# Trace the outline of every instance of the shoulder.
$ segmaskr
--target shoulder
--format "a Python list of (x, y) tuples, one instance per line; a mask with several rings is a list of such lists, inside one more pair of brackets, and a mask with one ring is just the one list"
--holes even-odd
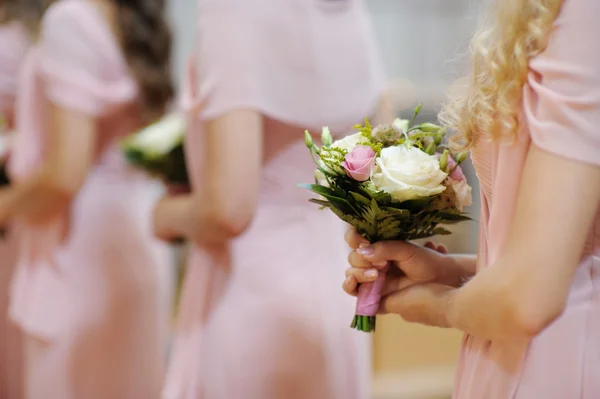
[(42, 21), (39, 42), (43, 64), (68, 65), (78, 65), (80, 69), (87, 69), (91, 74), (96, 69), (106, 70), (115, 68), (122, 69), (124, 62), (121, 50), (115, 35), (112, 31), (104, 14), (98, 3), (85, 0), (60, 0), (49, 7)]
[(71, 28), (76, 27), (83, 27), (88, 26), (88, 22), (96, 20), (100, 16), (99, 12), (94, 4), (88, 1), (80, 0), (61, 0), (52, 4), (47, 10), (43, 17), (41, 26), (43, 32), (50, 28), (58, 28), (66, 26)]
[[(91, 41), (94, 45), (109, 45), (116, 44), (116, 39), (98, 3), (84, 0), (60, 0), (49, 7), (44, 16), (41, 23), (40, 42), (45, 43), (59, 41), (60, 47), (75, 46), (78, 44), (85, 44), (89, 46)], [(94, 49), (98, 52), (98, 47)]]

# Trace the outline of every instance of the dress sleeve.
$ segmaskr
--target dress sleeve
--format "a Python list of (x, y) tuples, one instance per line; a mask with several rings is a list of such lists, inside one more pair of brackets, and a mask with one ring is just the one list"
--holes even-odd
[(532, 141), (539, 147), (547, 151), (575, 160), (600, 166), (600, 52), (598, 52), (598, 41), (600, 37), (600, 25), (596, 19), (600, 14), (600, 0), (566, 0), (560, 15), (555, 23), (555, 29), (551, 35), (547, 49), (530, 62), (530, 72), (524, 95), (524, 115), (528, 124)]
[(119, 45), (100, 11), (90, 2), (75, 0), (62, 0), (49, 8), (42, 22), (40, 41), (40, 74), (43, 80), (46, 97), (59, 106), (96, 116), (100, 116), (109, 112), (114, 108), (135, 100), (137, 93), (137, 86), (131, 76)]

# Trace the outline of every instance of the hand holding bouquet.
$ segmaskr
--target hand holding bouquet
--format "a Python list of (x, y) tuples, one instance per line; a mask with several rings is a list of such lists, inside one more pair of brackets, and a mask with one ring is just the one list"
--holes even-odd
[(152, 175), (160, 178), (168, 185), (170, 192), (189, 192), (189, 181), (185, 162), (184, 145), (185, 121), (181, 115), (174, 113), (166, 116), (162, 119), (127, 138), (123, 145), (125, 156), (131, 163), (143, 169)]
[[(440, 226), (471, 220), (463, 212), (464, 207), (471, 205), (471, 190), (459, 165), (468, 157), (467, 153), (452, 155), (444, 143), (445, 129), (432, 123), (412, 124), (421, 110), (419, 105), (410, 121), (397, 119), (390, 125), (371, 126), (368, 120), (362, 125), (355, 126), (356, 133), (334, 142), (327, 127), (322, 129), (322, 148), (315, 145), (309, 131), (305, 135), (306, 144), (317, 166), (315, 174), (316, 184), (300, 185), (321, 196), (310, 201), (334, 212), (339, 218), (355, 227), (360, 234), (372, 243), (384, 240), (413, 240), (449, 234), (448, 230)], [(351, 327), (366, 332), (374, 331), (376, 324), (376, 317), (386, 276), (384, 268), (375, 282), (361, 284), (359, 288), (356, 314)]]

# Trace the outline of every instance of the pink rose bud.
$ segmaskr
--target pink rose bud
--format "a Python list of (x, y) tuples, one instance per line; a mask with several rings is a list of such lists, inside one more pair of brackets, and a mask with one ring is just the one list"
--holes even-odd
[(452, 180), (459, 182), (462, 181), (466, 181), (466, 178), (462, 170), (462, 169), (451, 156), (449, 157), (448, 158), (448, 171), (452, 171), (449, 176)]
[(371, 147), (365, 146), (358, 146), (345, 156), (345, 159), (342, 164), (348, 176), (353, 179), (360, 182), (366, 181), (370, 178), (371, 170), (375, 164), (376, 153)]

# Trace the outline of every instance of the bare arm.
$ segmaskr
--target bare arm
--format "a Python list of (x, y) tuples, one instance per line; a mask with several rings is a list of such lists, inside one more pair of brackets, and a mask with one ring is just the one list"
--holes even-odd
[(193, 194), (193, 212), (195, 224), (193, 236), (194, 240), (201, 244), (211, 243), (216, 244), (225, 242), (243, 233), (252, 220), (257, 205), (263, 153), (263, 133), (262, 116), (257, 112), (246, 110), (233, 111), (205, 124), (205, 138), (202, 156), (203, 166), (201, 171), (203, 186)]
[(50, 108), (48, 144), (43, 165), (34, 173), (24, 180), (15, 183), (0, 192), (0, 222), (12, 216), (22, 217), (33, 223), (43, 223), (52, 218), (65, 212), (71, 200), (83, 184), (93, 160), (96, 141), (96, 130), (95, 119), (84, 114), (54, 106)]
[(532, 146), (529, 153), (524, 173), (516, 212), (505, 251), (499, 261), (479, 273), (464, 287), (449, 294), (448, 315), (448, 325), (474, 335), (489, 338), (505, 338), (515, 336), (535, 336), (560, 315), (564, 308), (575, 271), (580, 259), (588, 231), (600, 201), (600, 168), (558, 156)]

